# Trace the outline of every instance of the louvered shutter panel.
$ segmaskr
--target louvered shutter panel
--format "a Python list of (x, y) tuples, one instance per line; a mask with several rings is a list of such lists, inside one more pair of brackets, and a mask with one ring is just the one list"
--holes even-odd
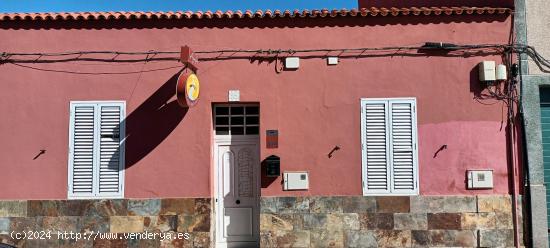
[(120, 172), (123, 168), (121, 167), (120, 138), (121, 112), (122, 113), (120, 106), (115, 106), (101, 105), (100, 122), (100, 133), (99, 158), (100, 162), (99, 171), (99, 194), (109, 193), (107, 194), (118, 193), (120, 190)]
[(72, 121), (71, 130), (72, 134), (71, 155), (70, 159), (72, 167), (70, 175), (72, 179), (71, 186), (71, 193), (75, 195), (90, 195), (93, 193), (94, 149), (94, 120), (95, 110), (94, 106), (77, 106), (72, 109)]
[(98, 102), (94, 103), (84, 102), (71, 103), (69, 154), (69, 198), (110, 198), (123, 197), (124, 161), (123, 147), (124, 127), (123, 123), (125, 107), (124, 102)]
[(363, 104), (363, 136), (364, 174), (366, 179), (364, 183), (364, 189), (370, 193), (388, 193), (390, 190), (390, 186), (388, 165), (388, 125), (387, 120), (388, 108), (387, 103), (382, 101), (378, 102), (371, 101)]
[(417, 173), (416, 126), (415, 99), (379, 99), (381, 100), (362, 99), (361, 104), (362, 109), (361, 120), (363, 179), (363, 190), (364, 194), (403, 194), (409, 195), (418, 193)]
[(391, 116), (390, 120), (391, 124), (391, 138), (390, 142), (391, 146), (392, 182), (393, 193), (409, 193), (414, 192), (416, 187), (415, 176), (416, 171), (415, 166), (415, 146), (415, 125), (414, 110), (415, 106), (413, 101), (391, 101), (390, 104), (391, 112)]

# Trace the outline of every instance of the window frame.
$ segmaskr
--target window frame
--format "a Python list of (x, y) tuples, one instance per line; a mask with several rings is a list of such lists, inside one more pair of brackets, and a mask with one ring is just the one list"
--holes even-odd
[[(401, 97), (393, 98), (360, 98), (360, 113), (361, 125), (360, 123), (361, 138), (360, 142), (361, 146), (361, 164), (362, 186), (362, 191), (364, 196), (404, 196), (419, 195), (420, 190), (419, 175), (418, 148), (418, 138), (417, 115), (416, 107), (417, 105), (417, 101), (416, 97)], [(367, 190), (367, 165), (366, 142), (366, 117), (365, 106), (369, 103), (383, 103), (387, 105), (385, 119), (388, 123), (387, 126), (391, 128), (391, 120), (390, 111), (391, 103), (411, 103), (413, 109), (411, 117), (412, 121), (413, 169), (414, 190), (407, 192), (400, 191), (397, 192), (393, 189), (394, 185), (394, 177), (392, 173), (388, 178), (389, 189), (387, 191)], [(393, 166), (393, 161), (390, 160), (392, 151), (390, 149), (392, 145), (390, 138), (390, 131), (386, 129), (386, 155), (389, 161), (387, 165), (388, 171), (392, 172)]]
[[(69, 137), (68, 152), (67, 199), (120, 199), (124, 198), (125, 172), (125, 143), (126, 137), (125, 133), (126, 111), (126, 101), (114, 100), (106, 100), (102, 101), (70, 101), (69, 108)], [(81, 193), (73, 193), (73, 174), (74, 162), (72, 154), (74, 150), (74, 137), (75, 111), (76, 107), (80, 107), (83, 106), (94, 106), (94, 136), (97, 134), (95, 133), (101, 130), (99, 125), (101, 121), (100, 116), (101, 113), (100, 108), (103, 106), (121, 107), (120, 115), (119, 138), (120, 136), (119, 157), (119, 192), (115, 193), (93, 193), (99, 191), (99, 173), (94, 173), (96, 172), (98, 164), (93, 163), (93, 176), (92, 193), (87, 194)], [(99, 158), (99, 150), (100, 142), (94, 137), (93, 150), (93, 161)]]
[[(222, 138), (233, 137), (240, 138), (245, 137), (252, 138), (259, 137), (261, 132), (260, 126), (261, 118), (261, 109), (259, 103), (213, 103), (212, 108), (212, 118), (213, 134), (215, 138)], [(235, 115), (230, 113), (228, 114), (216, 114), (216, 108), (220, 107), (237, 108), (241, 107), (245, 108), (250, 107), (258, 107), (258, 114), (239, 114)], [(231, 117), (241, 117), (241, 116), (245, 119), (244, 123), (235, 125), (231, 124)], [(229, 124), (217, 124), (216, 117), (229, 117)], [(243, 134), (231, 134), (231, 127), (243, 127), (244, 131)], [(258, 124), (246, 124), (246, 117), (258, 117)], [(258, 127), (258, 134), (250, 134), (246, 133), (246, 127)], [(217, 127), (228, 127), (228, 134), (217, 134)]]

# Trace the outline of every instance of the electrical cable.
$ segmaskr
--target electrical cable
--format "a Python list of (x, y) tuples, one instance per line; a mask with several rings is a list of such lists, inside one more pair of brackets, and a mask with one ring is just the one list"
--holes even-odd
[[(327, 53), (324, 55), (314, 56), (321, 58), (328, 57), (330, 52), (338, 52), (341, 54), (358, 54), (362, 57), (368, 57), (368, 52), (411, 51), (417, 50), (417, 53), (432, 51), (447, 51), (447, 53), (441, 54), (435, 54), (431, 56), (446, 56), (449, 52), (488, 51), (486, 50), (502, 53), (512, 52), (519, 53), (525, 53), (545, 72), (550, 72), (550, 61), (537, 52), (534, 47), (520, 44), (511, 45), (507, 44), (476, 44), (458, 45), (449, 43), (435, 42), (427, 42), (422, 46), (399, 46), (377, 47), (343, 48), (296, 49), (230, 49), (195, 51), (194, 54), (199, 55), (207, 55), (218, 54), (217, 56), (197, 58), (198, 61), (203, 61), (222, 60), (234, 58), (257, 58), (261, 56), (275, 57), (277, 60), (284, 57), (284, 55), (290, 55), (314, 53)], [(10, 63), (20, 65), (30, 63), (55, 63), (79, 61), (89, 61), (111, 63), (130, 63), (154, 61), (178, 61), (180, 57), (157, 56), (160, 55), (166, 55), (179, 54), (179, 51), (160, 51), (152, 50), (144, 52), (133, 52), (111, 51), (77, 51), (46, 53), (32, 52), (28, 53), (14, 52), (3, 52), (0, 57), (0, 65)], [(137, 72), (103, 73), (84, 73), (47, 69), (48, 71), (75, 73), (78, 74), (120, 74), (137, 73)], [(112, 58), (82, 57), (86, 55), (112, 55)], [(118, 59), (120, 55), (125, 56), (145, 56), (145, 58), (128, 58)], [(31, 59), (27, 58), (18, 60), (17, 56), (37, 56), (37, 58)], [(395, 54), (376, 54), (376, 56), (395, 56)], [(63, 58), (67, 56), (75, 56), (77, 57)], [(303, 57), (312, 57), (310, 54)], [(229, 53), (231, 55), (220, 56)], [(61, 58), (52, 58), (53, 57), (63, 57)]]
[(166, 70), (177, 68), (181, 68), (185, 67), (182, 65), (160, 68), (156, 69), (142, 70), (138, 71), (120, 72), (80, 72), (63, 70), (49, 69), (41, 68), (15, 63), (10, 63), (14, 65), (25, 68), (42, 71), (51, 72), (67, 73), (71, 74), (92, 75), (116, 75), (133, 74), (145, 72), (150, 72)]
[[(288, 54), (322, 52), (346, 52), (377, 51), (400, 50), (417, 50), (421, 49), (428, 50), (436, 50), (443, 49), (454, 50), (471, 49), (494, 48), (505, 48), (509, 45), (495, 44), (465, 45), (456, 45), (445, 43), (442, 44), (446, 45), (441, 47), (437, 46), (401, 46), (379, 47), (346, 48), (299, 49), (296, 50), (292, 49), (256, 49), (252, 50), (246, 49), (227, 49), (217, 50), (195, 51), (194, 54), (240, 53), (271, 54), (279, 54), (284, 53)], [(126, 55), (140, 55), (163, 54), (179, 54), (179, 51), (153, 51), (141, 52), (100, 51), (79, 51), (50, 53), (5, 53), (9, 56), (45, 56), (43, 57), (76, 55), (101, 54)], [(426, 44), (430, 44), (434, 42), (429, 42)]]

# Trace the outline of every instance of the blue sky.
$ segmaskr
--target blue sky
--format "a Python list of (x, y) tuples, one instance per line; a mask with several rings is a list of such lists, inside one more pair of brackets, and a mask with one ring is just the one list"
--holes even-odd
[(199, 10), (239, 10), (249, 9), (253, 10), (262, 9), (262, 10), (269, 9), (273, 10), (278, 9), (320, 9), (324, 8), (333, 9), (345, 8), (349, 9), (357, 7), (357, 0), (0, 0), (0, 12), (6, 13), (17, 12), (67, 12), (90, 11), (165, 11), (188, 10), (196, 11)]

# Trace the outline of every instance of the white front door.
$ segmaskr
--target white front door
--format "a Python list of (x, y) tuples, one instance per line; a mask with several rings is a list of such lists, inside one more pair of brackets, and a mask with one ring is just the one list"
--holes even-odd
[(216, 247), (259, 247), (259, 177), (260, 169), (258, 136), (253, 136), (244, 136), (239, 139), (232, 138), (222, 139), (216, 138), (215, 149), (216, 172)]

